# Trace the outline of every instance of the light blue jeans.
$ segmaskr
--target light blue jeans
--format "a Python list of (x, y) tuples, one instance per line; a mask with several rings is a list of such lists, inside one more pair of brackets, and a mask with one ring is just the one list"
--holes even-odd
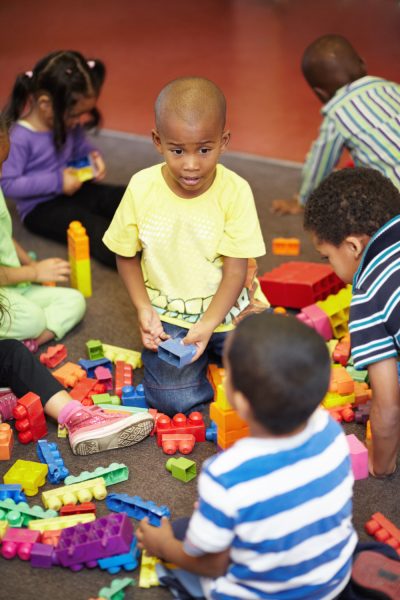
[[(195, 362), (191, 363), (180, 369), (173, 366), (158, 358), (157, 353), (144, 348), (142, 352), (142, 357), (144, 368), (144, 374), (143, 383), (148, 404), (159, 411), (170, 416), (180, 413), (188, 414), (193, 411), (204, 409), (206, 404), (213, 400), (213, 390), (207, 378), (207, 372), (208, 364), (212, 362), (221, 365), (223, 348), (227, 333), (214, 333), (211, 337), (205, 352)], [(188, 332), (184, 328), (164, 322), (163, 327), (165, 332), (174, 338), (183, 332)]]

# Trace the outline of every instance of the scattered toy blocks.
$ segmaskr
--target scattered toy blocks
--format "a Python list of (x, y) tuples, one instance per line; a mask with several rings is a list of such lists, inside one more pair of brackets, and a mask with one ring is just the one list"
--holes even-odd
[(138, 567), (140, 552), (137, 546), (137, 541), (134, 536), (129, 551), (126, 553), (120, 554), (104, 558), (98, 560), (98, 566), (103, 570), (107, 570), (111, 574), (117, 574), (123, 569), (126, 571), (132, 571)]
[(12, 430), (9, 424), (5, 423), (0, 423), (0, 460), (9, 460), (11, 457), (13, 446), (14, 439)]
[(60, 364), (64, 360), (67, 358), (67, 350), (64, 344), (58, 344), (53, 346), (49, 346), (46, 352), (41, 354), (39, 358), (41, 363), (44, 364), (49, 368), (53, 368)]
[(149, 523), (154, 526), (159, 526), (163, 517), (170, 518), (170, 512), (167, 506), (164, 505), (158, 506), (152, 501), (144, 501), (140, 496), (130, 496), (127, 494), (110, 494), (106, 500), (106, 504), (109, 510), (116, 512), (126, 512), (128, 516), (140, 520), (146, 517), (149, 519)]
[(388, 519), (380, 512), (375, 512), (370, 519), (365, 525), (365, 529), (368, 534), (374, 537), (376, 541), (387, 544), (393, 547), (400, 556), (400, 530)]
[(156, 433), (158, 446), (162, 446), (162, 436), (165, 434), (186, 433), (193, 434), (197, 442), (205, 441), (205, 427), (203, 418), (200, 412), (193, 412), (187, 417), (181, 413), (177, 413), (172, 419), (166, 415), (162, 414), (158, 415), (157, 420), (157, 429)]
[(57, 484), (63, 481), (69, 474), (69, 470), (66, 468), (57, 445), (56, 443), (50, 443), (46, 440), (39, 440), (37, 444), (37, 453), (40, 461), (48, 465), (48, 480), (53, 484)]
[(164, 453), (170, 455), (174, 454), (178, 451), (183, 454), (188, 454), (192, 452), (195, 444), (195, 438), (193, 434), (176, 433), (174, 434), (163, 434), (161, 437), (161, 446)]
[(112, 463), (107, 467), (97, 467), (93, 472), (83, 471), (79, 476), (74, 476), (70, 475), (66, 478), (64, 483), (67, 485), (79, 483), (85, 481), (99, 478), (103, 478), (106, 486), (112, 485), (127, 480), (129, 476), (129, 467), (122, 463)]
[(86, 375), (85, 371), (78, 365), (71, 362), (67, 362), (61, 367), (53, 372), (52, 375), (65, 387), (74, 387), (79, 381), (83, 379)]
[(103, 500), (107, 495), (107, 491), (104, 479), (100, 477), (100, 478), (90, 480), (50, 490), (42, 493), (42, 501), (45, 507), (55, 510), (59, 510), (63, 505), (70, 504), (75, 504), (79, 502), (90, 502), (93, 497), (98, 500)]
[(84, 377), (79, 380), (69, 393), (73, 399), (80, 401), (81, 403), (88, 398), (88, 394), (92, 391), (95, 391), (95, 393), (99, 393), (95, 389), (98, 384), (98, 380), (91, 378)]
[(178, 458), (170, 458), (166, 463), (166, 469), (171, 472), (172, 476), (177, 479), (183, 482), (188, 482), (196, 477), (196, 463), (190, 460), (183, 457)]
[(105, 386), (105, 391), (109, 391), (113, 389), (113, 382), (112, 375), (111, 371), (107, 368), (103, 366), (98, 366), (100, 367), (95, 368), (94, 373), (95, 377), (99, 382)]
[(4, 500), (0, 500), (0, 520), (6, 520), (11, 527), (26, 527), (33, 520), (53, 518), (57, 516), (57, 512), (52, 510), (44, 510), (40, 505), (35, 505), (30, 507), (25, 501), (17, 502), (11, 498), (7, 498)]
[(15, 502), (26, 502), (26, 497), (22, 490), (22, 486), (19, 484), (0, 484), (0, 502), (10, 498)]
[(300, 240), (297, 238), (274, 238), (272, 241), (272, 251), (274, 255), (294, 256), (298, 256), (300, 253)]
[(13, 411), (13, 415), (15, 420), (15, 427), (19, 433), (18, 434), (18, 439), (21, 443), (26, 444), (32, 441), (36, 441), (43, 437), (47, 434), (47, 429), (45, 417), (42, 404), (39, 397), (35, 393), (29, 392), (19, 399)]
[(116, 579), (112, 580), (110, 587), (104, 587), (99, 590), (99, 599), (106, 600), (124, 600), (125, 593), (124, 591), (128, 587), (134, 585), (134, 580), (131, 578), (125, 578), (123, 579)]
[(30, 531), (26, 529), (18, 529), (9, 527), (7, 530), (3, 538), (0, 553), (5, 559), (12, 559), (17, 555), (22, 560), (29, 560), (31, 553), (32, 545), (37, 542), (40, 536), (39, 532)]
[(80, 359), (78, 362), (79, 366), (86, 372), (87, 377), (96, 379), (95, 372), (96, 368), (101, 366), (108, 369), (111, 373), (112, 367), (112, 363), (108, 358), (104, 357), (99, 359), (94, 360)]
[(91, 273), (89, 246), (89, 239), (86, 233), (86, 230), (79, 221), (74, 221), (70, 223), (67, 233), (68, 245), (68, 254), (71, 271), (71, 286), (79, 290), (86, 297), (92, 296)]
[(165, 362), (180, 369), (189, 364), (196, 353), (196, 346), (193, 344), (185, 345), (181, 339), (187, 335), (185, 331), (184, 334), (175, 338), (170, 338), (160, 343), (158, 347), (158, 357)]
[(4, 475), (3, 479), (5, 483), (10, 484), (18, 483), (22, 485), (23, 490), (27, 496), (32, 496), (38, 493), (38, 488), (45, 484), (48, 471), (48, 466), (40, 463), (18, 459), (8, 471)]
[(368, 451), (364, 444), (353, 434), (345, 436), (349, 445), (352, 468), (355, 480), (358, 480), (368, 478), (369, 473), (368, 468)]

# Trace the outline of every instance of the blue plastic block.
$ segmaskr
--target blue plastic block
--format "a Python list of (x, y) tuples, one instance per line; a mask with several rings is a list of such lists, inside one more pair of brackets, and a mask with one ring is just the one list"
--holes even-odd
[(132, 541), (130, 549), (128, 553), (116, 555), (110, 557), (104, 558), (98, 560), (98, 566), (103, 570), (107, 570), (111, 574), (117, 574), (123, 569), (126, 571), (132, 571), (137, 568), (139, 560), (140, 552), (137, 546), (137, 541), (135, 536)]
[(92, 164), (89, 156), (85, 156), (78, 159), (69, 161), (66, 165), (72, 168), (78, 169), (87, 167), (92, 166)]
[(182, 344), (182, 339), (186, 336), (186, 332), (181, 333), (178, 337), (172, 338), (160, 343), (158, 347), (158, 357), (169, 364), (180, 369), (190, 363), (196, 352), (196, 346), (192, 344), (186, 345)]
[(141, 520), (146, 517), (148, 518), (150, 524), (154, 526), (159, 526), (163, 517), (170, 518), (170, 512), (167, 506), (164, 505), (158, 506), (152, 501), (146, 501), (138, 496), (130, 496), (127, 494), (110, 494), (106, 499), (106, 504), (109, 510), (116, 512), (126, 512), (129, 517)]
[(60, 452), (56, 443), (50, 443), (46, 440), (41, 439), (37, 443), (37, 452), (40, 462), (48, 465), (48, 480), (53, 484), (57, 484), (63, 481), (70, 473), (66, 467), (62, 458)]
[(16, 503), (23, 502), (27, 501), (26, 497), (22, 490), (22, 485), (18, 484), (0, 484), (0, 501), (7, 500), (5, 499), (11, 498)]
[(135, 387), (131, 385), (125, 386), (122, 389), (122, 395), (121, 397), (122, 405), (127, 406), (132, 406), (146, 408), (150, 408), (146, 400), (145, 395), (144, 388), (142, 384), (140, 384)]
[(103, 366), (108, 369), (112, 372), (112, 363), (109, 359), (105, 358), (101, 358), (96, 360), (82, 359), (79, 360), (78, 363), (86, 372), (88, 378), (95, 378), (95, 372), (94, 374), (95, 369), (99, 366)]
[(210, 427), (206, 429), (206, 440), (209, 441), (216, 443), (217, 441), (217, 426), (215, 422), (211, 420)]

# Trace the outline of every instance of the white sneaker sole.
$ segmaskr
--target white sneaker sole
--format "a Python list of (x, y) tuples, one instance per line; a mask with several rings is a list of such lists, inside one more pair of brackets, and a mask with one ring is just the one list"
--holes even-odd
[(154, 419), (147, 413), (133, 415), (123, 421), (118, 421), (102, 428), (78, 431), (75, 436), (70, 436), (69, 440), (71, 445), (72, 452), (77, 455), (87, 455), (112, 449), (125, 447), (136, 444), (141, 441), (150, 434), (154, 426)]

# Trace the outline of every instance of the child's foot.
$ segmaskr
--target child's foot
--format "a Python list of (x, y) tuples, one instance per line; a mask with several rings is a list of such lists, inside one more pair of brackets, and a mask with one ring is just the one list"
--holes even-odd
[(68, 429), (70, 443), (73, 454), (86, 455), (106, 450), (129, 446), (141, 441), (150, 434), (154, 425), (154, 418), (148, 412), (125, 415), (114, 413), (107, 413), (97, 406), (84, 406), (76, 401), (72, 401), (63, 408), (57, 421)]
[(11, 389), (4, 388), (0, 390), (0, 423), (9, 420), (13, 419), (13, 410), (16, 405), (17, 401), (17, 397), (12, 393)]
[(352, 568), (352, 581), (355, 585), (366, 593), (366, 597), (375, 597), (384, 600), (396, 600), (400, 598), (400, 561), (392, 559), (378, 552), (370, 551), (362, 551), (357, 555)]
[(22, 341), (22, 342), (32, 353), (36, 353), (38, 350), (39, 346), (36, 340), (34, 339), (27, 339)]

